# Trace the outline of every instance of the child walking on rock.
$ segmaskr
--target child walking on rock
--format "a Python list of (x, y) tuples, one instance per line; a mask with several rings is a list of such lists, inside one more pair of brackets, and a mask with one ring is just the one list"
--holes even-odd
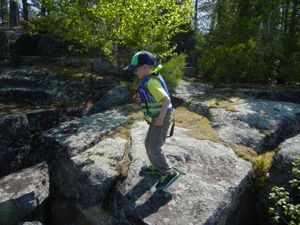
[(180, 175), (178, 171), (172, 168), (166, 158), (162, 150), (162, 147), (165, 142), (169, 128), (172, 122), (173, 109), (167, 86), (163, 78), (157, 70), (153, 70), (156, 63), (154, 56), (150, 52), (144, 51), (140, 51), (133, 55), (131, 62), (124, 70), (133, 72), (141, 81), (138, 90), (141, 104), (141, 108), (144, 114), (144, 118), (149, 125), (149, 128), (145, 140), (145, 145), (148, 157), (152, 165), (147, 166), (143, 166), (141, 172), (145, 174), (159, 175), (159, 181), (156, 186), (156, 189), (161, 190), (170, 186), (173, 182), (177, 180)]

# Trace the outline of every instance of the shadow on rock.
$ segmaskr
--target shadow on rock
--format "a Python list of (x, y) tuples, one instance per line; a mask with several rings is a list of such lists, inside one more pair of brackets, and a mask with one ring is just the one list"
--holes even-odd
[(157, 179), (154, 178), (149, 175), (139, 175), (144, 177), (128, 192), (124, 199), (128, 202), (126, 209), (126, 219), (132, 222), (138, 223), (138, 224), (142, 223), (143, 219), (157, 212), (163, 206), (167, 204), (172, 200), (172, 195), (168, 192), (155, 190), (152, 194), (148, 199), (142, 203), (140, 198), (147, 192), (157, 183)]

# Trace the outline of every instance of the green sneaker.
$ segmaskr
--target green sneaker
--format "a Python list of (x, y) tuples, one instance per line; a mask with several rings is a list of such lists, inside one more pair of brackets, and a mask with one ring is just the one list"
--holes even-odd
[(146, 165), (141, 168), (141, 173), (143, 174), (147, 174), (152, 175), (157, 178), (159, 178), (161, 175), (160, 171), (156, 169), (153, 165), (147, 166)]
[(180, 174), (178, 171), (174, 171), (174, 174), (167, 175), (163, 176), (160, 177), (160, 180), (156, 186), (157, 191), (158, 190), (162, 190), (167, 188), (179, 178)]

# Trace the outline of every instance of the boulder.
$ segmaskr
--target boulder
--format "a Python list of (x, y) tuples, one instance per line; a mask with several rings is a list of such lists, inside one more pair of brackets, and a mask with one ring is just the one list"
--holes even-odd
[(234, 112), (227, 111), (223, 109), (215, 109), (213, 108), (209, 110), (209, 117), (212, 123), (212, 126), (216, 129), (221, 140), (234, 145), (239, 144), (251, 147), (260, 153), (264, 149), (273, 149), (283, 140), (300, 132), (300, 119), (298, 115), (300, 112), (300, 105), (286, 102), (261, 101), (246, 99), (248, 100), (241, 100), (235, 104), (236, 111)]
[(15, 116), (6, 116), (0, 117), (0, 177), (4, 176), (8, 174), (16, 171), (24, 167), (25, 162), (26, 164), (26, 158), (30, 151), (30, 135), (28, 121), (26, 116), (22, 115), (17, 115)]
[(68, 224), (81, 225), (90, 225), (89, 220), (88, 222), (83, 214), (78, 210), (76, 206), (76, 202), (71, 199), (66, 198), (61, 196), (60, 193), (57, 197), (58, 192), (55, 192), (52, 196), (51, 194), (50, 208), (48, 211), (48, 216), (49, 214), (51, 215), (47, 218), (51, 218), (51, 222), (47, 221), (49, 223), (57, 225), (64, 225)]
[(178, 86), (176, 87), (175, 92), (172, 96), (173, 98), (177, 98), (181, 99), (186, 103), (184, 104), (188, 104), (192, 101), (196, 100), (200, 97), (204, 95), (209, 91), (212, 91), (213, 87), (211, 85), (199, 83), (197, 82), (190, 82), (186, 80), (181, 80)]
[(41, 222), (37, 221), (33, 221), (29, 222), (19, 222), (18, 225), (43, 225)]
[(34, 211), (38, 210), (49, 196), (49, 181), (48, 168), (46, 163), (42, 163), (33, 167), (25, 169), (20, 172), (14, 173), (0, 179), (0, 224), (11, 225), (15, 224), (19, 221), (21, 221), (32, 214)]
[(17, 42), (16, 41), (23, 33), (22, 31), (14, 30), (7, 30), (1, 29), (0, 32), (0, 44), (1, 42), (0, 51), (0, 61), (4, 59), (5, 59), (9, 58), (10, 52), (10, 47), (13, 43)]
[[(284, 173), (286, 175), (291, 174), (291, 167), (293, 162), (296, 157), (300, 157), (300, 134), (297, 135), (287, 140), (286, 140), (279, 146), (279, 150), (276, 156), (273, 167), (274, 170), (280, 172)], [(291, 179), (291, 177), (289, 177), (285, 176), (286, 179)]]
[(268, 100), (275, 101), (283, 101), (292, 102), (300, 104), (300, 91), (296, 90), (266, 90), (246, 89), (240, 89), (240, 92), (247, 96), (252, 97), (258, 99)]
[(295, 178), (295, 175), (291, 172), (293, 162), (296, 157), (300, 157), (300, 134), (286, 140), (278, 146), (278, 151), (272, 164), (272, 166), (269, 172), (270, 176), (267, 184), (260, 192), (259, 196), (259, 200), (257, 204), (258, 211), (260, 216), (260, 218), (263, 224), (269, 224), (268, 209), (270, 206), (269, 194), (273, 186), (277, 186), (286, 188), (286, 190), (290, 190), (288, 183), (291, 179)]
[(143, 144), (147, 126), (145, 122), (135, 122), (131, 130), (132, 147), (130, 153), (131, 162), (127, 178), (124, 182), (118, 185), (113, 203), (113, 215), (108, 223), (113, 224), (203, 224), (225, 224), (231, 212), (235, 210), (239, 203), (239, 198), (246, 188), (251, 178), (251, 164), (236, 156), (232, 149), (226, 147), (220, 144), (209, 141), (202, 141), (191, 138), (185, 135), (182, 129), (176, 128), (176, 135), (168, 140), (163, 148), (170, 163), (184, 174), (165, 191), (157, 191), (154, 186), (158, 181), (150, 176), (139, 176), (140, 168), (145, 164), (149, 163), (146, 155), (146, 151)]
[(86, 222), (82, 224), (87, 225), (107, 225), (110, 217), (110, 212), (103, 207), (103, 202), (89, 206), (81, 204), (77, 204), (76, 206), (80, 213), (79, 215), (81, 216), (80, 221), (86, 221)]
[[(97, 220), (97, 216), (102, 215), (99, 210), (102, 209), (102, 205), (115, 185), (121, 175), (121, 169), (118, 165), (122, 159), (127, 147), (127, 141), (121, 138), (117, 138), (113, 139), (109, 138), (100, 141), (104, 135), (127, 121), (123, 108), (120, 108), (94, 114), (89, 116), (85, 116), (80, 119), (63, 123), (56, 127), (41, 134), (39, 142), (41, 147), (34, 155), (40, 154), (41, 158), (48, 154), (48, 159), (51, 163), (50, 168), (51, 180), (55, 188), (67, 199), (71, 199), (76, 207), (75, 211), (78, 210), (84, 219), (92, 223)], [(96, 214), (91, 213), (98, 209)]]
[(232, 145), (242, 145), (254, 148), (258, 152), (262, 150), (265, 136), (259, 132), (259, 130), (249, 126), (250, 125), (238, 119), (238, 113), (227, 112), (226, 110), (222, 109), (209, 109), (209, 118), (211, 122), (213, 128), (217, 131), (219, 138), (223, 141)]
[(115, 86), (100, 98), (89, 112), (89, 114), (96, 113), (106, 109), (124, 104), (128, 101), (130, 92), (129, 91), (126, 87), (116, 86)]
[[(175, 97), (183, 100), (190, 110), (204, 116), (208, 117), (221, 140), (232, 145), (242, 145), (253, 148), (258, 153), (265, 149), (273, 149), (282, 141), (300, 132), (300, 105), (295, 103), (279, 101), (278, 102), (267, 100), (258, 100), (251, 98), (225, 97), (227, 92), (232, 94), (232, 90), (222, 89), (213, 89), (208, 86), (204, 86), (198, 83), (191, 83), (187, 81), (182, 81), (176, 90)], [(224, 107), (217, 101), (225, 101)], [(230, 104), (231, 108), (226, 108), (226, 104)], [(216, 102), (212, 105), (212, 100)], [(201, 102), (198, 98), (203, 99)]]
[(1, 31), (0, 32), (0, 44), (1, 42), (0, 51), (0, 60), (2, 60), (8, 57), (9, 49), (8, 37), (7, 36), (5, 32)]
[(57, 125), (65, 119), (63, 114), (61, 110), (57, 109), (48, 109), (50, 110), (45, 109), (41, 109), (39, 110), (35, 110), (28, 113), (26, 113), (27, 118), (29, 123), (29, 129), (31, 133), (39, 132), (42, 131), (47, 130)]
[(116, 80), (108, 76), (104, 77), (97, 74), (69, 70), (62, 66), (49, 66), (49, 69), (42, 68), (38, 69), (31, 68), (14, 70), (9, 70), (0, 75), (0, 100), (16, 102), (14, 101), (25, 102), (35, 104), (48, 104), (57, 103), (60, 105), (65, 105), (97, 100), (116, 85)]
[(36, 88), (39, 86), (38, 82), (29, 78), (30, 77), (19, 77), (11, 75), (10, 75), (5, 74), (0, 76), (0, 88), (4, 88), (19, 87)]
[(34, 104), (39, 104), (44, 105), (54, 103), (54, 100), (52, 95), (48, 92), (44, 90), (38, 89), (17, 88), (4, 88), (0, 89), (0, 99), (1, 101), (14, 102), (22, 102)]
[(53, 157), (61, 162), (66, 161), (90, 148), (99, 142), (103, 136), (117, 127), (127, 122), (126, 113), (122, 107), (121, 107), (99, 113), (94, 114), (62, 123), (52, 129), (42, 132), (35, 144), (36, 148), (32, 154), (36, 159), (37, 162), (45, 160), (49, 160)]
[(109, 138), (100, 142), (89, 149), (63, 162), (58, 158), (54, 158), (51, 169), (52, 178), (55, 185), (63, 195), (74, 200), (81, 205), (83, 209), (87, 206), (89, 206), (102, 203), (105, 197), (113, 186), (120, 174), (117, 163), (121, 161), (125, 151), (126, 140), (119, 138), (113, 139)]

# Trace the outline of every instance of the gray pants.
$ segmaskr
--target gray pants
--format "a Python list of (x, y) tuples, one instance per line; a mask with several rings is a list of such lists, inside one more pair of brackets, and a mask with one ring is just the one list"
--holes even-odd
[(152, 125), (154, 124), (154, 120), (153, 119), (149, 127), (145, 141), (145, 146), (147, 151), (148, 157), (153, 166), (157, 169), (163, 174), (165, 175), (172, 174), (173, 172), (165, 156), (162, 151), (162, 147), (165, 142), (166, 138), (167, 137), (169, 128), (172, 122), (172, 113), (168, 111), (165, 116), (163, 124), (161, 127), (156, 126)]

